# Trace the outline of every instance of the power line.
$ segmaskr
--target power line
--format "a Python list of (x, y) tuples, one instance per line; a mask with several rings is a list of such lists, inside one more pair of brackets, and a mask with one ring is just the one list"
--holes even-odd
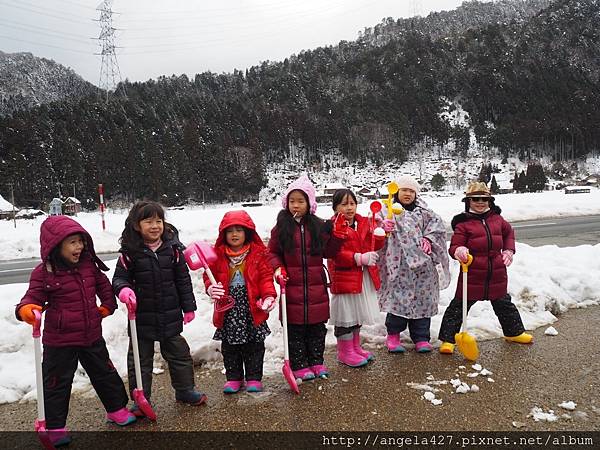
[(79, 21), (78, 21), (54, 14), (50, 14), (38, 11), (34, 9), (29, 8), (3, 2), (0, 2), (0, 3), (13, 8), (22, 10), (48, 17), (50, 17), (69, 22), (81, 24), (83, 22)]
[(75, 50), (71, 48), (67, 48), (54, 45), (37, 42), (27, 40), (19, 39), (8, 36), (0, 35), (0, 38), (2, 38), (14, 41), (26, 43), (35, 45), (40, 46), (54, 48), (66, 51), (90, 55), (90, 51), (85, 51)]
[[(1, 18), (0, 17), (0, 22), (5, 22), (11, 24), (27, 27), (34, 29), (45, 30), (50, 32), (54, 32), (59, 33), (54, 30), (55, 29), (50, 28), (37, 26), (35, 25), (31, 25), (19, 22), (8, 20)], [(86, 39), (90, 38), (87, 36), (81, 35), (73, 33), (68, 33), (60, 30), (60, 34), (77, 37), (85, 39)]]
[(52, 37), (59, 39), (71, 41), (81, 43), (86, 42), (79, 39), (71, 38), (72, 37), (61, 36), (60, 33), (52, 32), (49, 33), (47, 32), (27, 29), (31, 27), (25, 27), (13, 25), (2, 25), (5, 27), (24, 30), (24, 31), (28, 31), (36, 34), (40, 34)]

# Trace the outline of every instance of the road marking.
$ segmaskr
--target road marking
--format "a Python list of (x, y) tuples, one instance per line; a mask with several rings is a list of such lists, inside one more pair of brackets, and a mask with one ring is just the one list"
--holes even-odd
[(33, 269), (24, 268), (20, 268), (22, 269), (4, 269), (0, 270), (0, 273), (17, 272), (28, 272), (32, 270)]
[(554, 222), (551, 222), (547, 223), (541, 223), (531, 224), (517, 225), (513, 225), (513, 228), (518, 228), (531, 227), (542, 226), (555, 225), (558, 223)]

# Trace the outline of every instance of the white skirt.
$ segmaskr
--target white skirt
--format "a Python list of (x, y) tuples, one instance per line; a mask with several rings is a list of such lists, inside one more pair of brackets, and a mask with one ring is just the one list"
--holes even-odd
[(363, 269), (363, 281), (362, 292), (357, 294), (333, 294), (330, 303), (330, 315), (329, 324), (340, 327), (349, 327), (357, 325), (369, 325), (374, 324), (379, 314), (379, 309), (376, 290), (367, 269)]

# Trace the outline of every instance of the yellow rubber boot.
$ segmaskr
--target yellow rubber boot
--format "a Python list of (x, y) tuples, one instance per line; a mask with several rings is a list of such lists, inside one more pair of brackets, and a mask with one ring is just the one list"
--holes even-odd
[(454, 350), (455, 344), (448, 342), (442, 342), (441, 346), (440, 344), (439, 352), (443, 354), (453, 354)]
[(531, 334), (525, 333), (521, 333), (520, 335), (511, 337), (505, 336), (505, 340), (512, 342), (524, 344), (529, 344), (533, 342), (533, 337)]

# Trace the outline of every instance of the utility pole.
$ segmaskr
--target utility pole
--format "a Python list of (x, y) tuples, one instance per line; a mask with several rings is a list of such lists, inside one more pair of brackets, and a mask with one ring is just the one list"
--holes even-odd
[(13, 215), (14, 228), (16, 228), (16, 212), (15, 207), (14, 190), (14, 186), (12, 182), (9, 184), (11, 191), (11, 199), (12, 203)]
[(422, 12), (422, 4), (421, 0), (410, 0), (410, 4), (411, 10), (410, 12), (412, 17), (414, 17), (421, 16)]
[(100, 14), (99, 22), (101, 29), (98, 39), (101, 47), (100, 53), (95, 53), (102, 56), (100, 74), (99, 87), (105, 90), (106, 94), (106, 103), (108, 103), (110, 90), (115, 92), (120, 82), (122, 87), (124, 96), (126, 96), (125, 88), (122, 84), (122, 79), (115, 51), (116, 48), (115, 43), (115, 32), (117, 29), (113, 27), (112, 20), (113, 11), (112, 10), (112, 0), (104, 0), (96, 9)]
[(75, 183), (72, 183), (73, 189), (73, 197), (75, 200), (76, 196), (76, 190)]
[(62, 183), (58, 181), (57, 183), (58, 191), (58, 198), (62, 200), (61, 188), (62, 184)]

